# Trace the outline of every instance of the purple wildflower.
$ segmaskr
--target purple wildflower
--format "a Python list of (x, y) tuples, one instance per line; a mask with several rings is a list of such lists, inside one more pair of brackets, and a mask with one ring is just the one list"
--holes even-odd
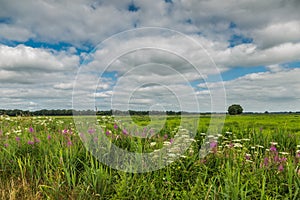
[(67, 146), (72, 146), (72, 142), (73, 141), (69, 140), (68, 139)]
[(115, 122), (114, 127), (114, 129), (118, 129), (118, 126)]
[(18, 143), (20, 141), (20, 137), (17, 137), (15, 138)]
[(216, 141), (212, 141), (210, 144), (210, 148), (212, 149), (217, 147), (217, 142)]
[(286, 162), (287, 160), (287, 158), (286, 157), (282, 157), (280, 160), (280, 162)]
[(34, 132), (34, 129), (31, 127), (29, 127), (29, 132), (32, 133)]
[(128, 133), (126, 129), (122, 129), (124, 130), (122, 131), (124, 135), (128, 135)]
[(284, 169), (283, 164), (280, 164), (278, 168), (278, 171), (282, 172)]
[(40, 140), (39, 139), (35, 137), (34, 140), (35, 143), (40, 143)]
[(6, 144), (5, 142), (4, 147), (8, 147), (9, 146), (7, 142)]
[(280, 159), (278, 155), (275, 155), (274, 158), (274, 162), (280, 162)]
[(29, 145), (33, 145), (34, 143), (35, 142), (30, 140), (26, 143)]
[(277, 151), (276, 147), (273, 145), (270, 147), (270, 151), (275, 152)]
[(108, 129), (106, 132), (107, 137), (108, 136), (110, 135), (110, 131)]
[(92, 128), (91, 127), (88, 131), (89, 134), (91, 134), (95, 133), (96, 130)]
[(49, 141), (51, 139), (51, 135), (48, 135), (47, 138)]

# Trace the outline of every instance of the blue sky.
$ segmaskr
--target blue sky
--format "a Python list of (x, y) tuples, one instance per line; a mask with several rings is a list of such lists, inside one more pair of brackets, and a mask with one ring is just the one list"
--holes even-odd
[[(300, 4), (295, 0), (283, 3), (278, 0), (262, 1), (238, 1), (230, 0), (225, 3), (215, 0), (210, 1), (162, 0), (154, 2), (144, 0), (136, 1), (128, 0), (122, 1), (80, 0), (46, 1), (11, 1), (5, 0), (0, 2), (0, 109), (71, 109), (74, 99), (80, 100), (81, 108), (91, 108), (93, 103), (102, 110), (113, 108), (127, 109), (127, 107), (146, 110), (160, 108), (167, 110), (174, 108), (192, 111), (225, 111), (228, 106), (235, 103), (241, 104), (245, 111), (300, 111), (300, 106), (300, 67), (300, 17), (298, 13)], [(123, 31), (134, 30), (129, 34)], [(74, 90), (76, 95), (83, 96), (74, 98)], [(141, 47), (153, 48), (147, 50)], [(165, 31), (158, 31), (161, 27)], [(91, 102), (88, 106), (85, 102)], [(88, 58), (90, 63), (85, 62)]]

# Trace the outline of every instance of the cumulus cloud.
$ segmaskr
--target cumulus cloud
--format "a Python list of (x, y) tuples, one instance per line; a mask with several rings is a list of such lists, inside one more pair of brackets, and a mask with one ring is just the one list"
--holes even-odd
[[(276, 0), (258, 1), (242, 1), (230, 0), (223, 3), (217, 0), (208, 1), (188, 0), (159, 1), (153, 2), (146, 0), (134, 1), (130, 0), (118, 1), (91, 0), (39, 1), (16, 1), (2, 0), (0, 4), (0, 83), (2, 108), (7, 106), (36, 109), (46, 107), (70, 108), (73, 88), (77, 89), (74, 95), (95, 97), (104, 108), (110, 108), (111, 98), (115, 97), (115, 105), (122, 105), (122, 100), (127, 99), (131, 100), (133, 106), (148, 106), (160, 103), (168, 108), (178, 104), (176, 97), (183, 98), (188, 110), (192, 110), (192, 101), (184, 96), (195, 94), (201, 104), (200, 110), (210, 110), (211, 104), (217, 104), (209, 99), (221, 90), (220, 80), (216, 80), (216, 75), (236, 67), (266, 66), (267, 71), (248, 75), (225, 82), (229, 103), (240, 100), (251, 110), (283, 108), (283, 102), (291, 102), (287, 108), (300, 108), (296, 101), (298, 93), (296, 76), (298, 69), (287, 69), (281, 64), (299, 61), (300, 55), (300, 18), (299, 11), (300, 5), (297, 0), (287, 1)], [(147, 29), (141, 34), (136, 35), (129, 33), (117, 36), (120, 32), (130, 29), (148, 27), (148, 26), (169, 28), (187, 35), (189, 39), (167, 34), (163, 31), (151, 31)], [(26, 45), (27, 41), (53, 45), (64, 43), (68, 44), (69, 48), (43, 48)], [(172, 96), (171, 89), (179, 96), (167, 99)], [(95, 51), (89, 54), (86, 51), (95, 47)], [(127, 95), (136, 90), (132, 98)], [(273, 105), (265, 106), (269, 100)], [(81, 69), (76, 73), (83, 59)], [(190, 38), (195, 43), (190, 43)]]

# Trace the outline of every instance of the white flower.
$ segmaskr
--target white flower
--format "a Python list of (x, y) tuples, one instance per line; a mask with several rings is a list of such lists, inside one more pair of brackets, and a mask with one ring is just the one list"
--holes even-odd
[(287, 152), (279, 152), (280, 154), (285, 155), (289, 155), (289, 153)]
[(248, 138), (245, 138), (240, 140), (244, 141), (250, 141), (250, 139)]
[(243, 147), (243, 145), (239, 143), (234, 143), (234, 147), (238, 147), (239, 148)]
[(275, 146), (279, 143), (276, 142), (270, 142), (270, 144)]
[(156, 145), (156, 142), (151, 142), (150, 145), (152, 147)]

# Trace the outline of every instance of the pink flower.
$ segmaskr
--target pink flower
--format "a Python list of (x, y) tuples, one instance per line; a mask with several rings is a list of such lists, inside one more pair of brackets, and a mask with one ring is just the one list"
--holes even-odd
[(114, 127), (114, 129), (118, 129), (118, 126), (115, 122)]
[(126, 129), (122, 129), (124, 130), (122, 131), (124, 135), (128, 135), (128, 133)]
[(34, 131), (34, 130), (31, 126), (29, 129), (30, 134), (31, 133), (35, 132)]
[(277, 150), (275, 146), (273, 144), (270, 148), (271, 153), (272, 152), (276, 152)]
[(280, 160), (280, 162), (286, 162), (287, 160), (287, 158), (286, 157), (282, 157)]
[(69, 141), (68, 139), (67, 146), (72, 146), (73, 145), (70, 139)]
[(274, 162), (280, 162), (279, 156), (277, 155), (275, 155), (274, 158)]
[(51, 135), (48, 135), (47, 138), (49, 141), (51, 139)]
[(34, 143), (35, 142), (30, 140), (26, 143), (29, 145), (33, 145)]
[(278, 171), (282, 172), (284, 169), (283, 165), (281, 163), (278, 168)]
[(168, 137), (168, 135), (166, 133), (164, 136), (165, 141)]
[(20, 141), (20, 137), (17, 137), (15, 138), (18, 143)]
[(110, 131), (108, 129), (106, 132), (107, 137), (108, 136), (110, 135)]
[(35, 143), (40, 143), (40, 140), (39, 139), (35, 137), (34, 140)]
[(95, 133), (96, 130), (92, 128), (91, 127), (88, 131), (89, 134), (91, 134)]
[(210, 148), (212, 149), (217, 147), (217, 142), (216, 141), (212, 141), (210, 144)]
[(4, 147), (8, 147), (9, 146), (6, 142), (4, 145)]

